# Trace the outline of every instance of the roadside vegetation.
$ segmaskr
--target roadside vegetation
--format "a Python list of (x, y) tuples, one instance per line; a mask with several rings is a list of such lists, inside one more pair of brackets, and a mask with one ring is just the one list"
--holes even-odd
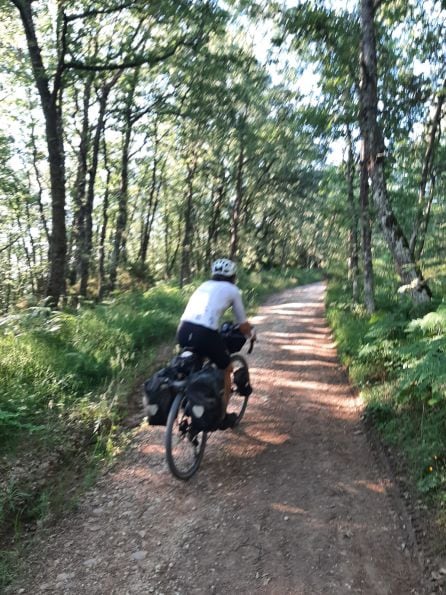
[(430, 506), (439, 510), (439, 523), (446, 527), (446, 305), (444, 297), (444, 271), (437, 270), (434, 299), (429, 305), (414, 307), (412, 301), (397, 291), (395, 280), (387, 262), (377, 259), (375, 264), (376, 286), (376, 311), (369, 315), (363, 306), (356, 304), (350, 299), (351, 289), (341, 274), (331, 279), (327, 297), (329, 321), (333, 329), (342, 362), (348, 369), (351, 380), (358, 387), (365, 404), (365, 414), (377, 429), (384, 443), (392, 447), (405, 465), (419, 493)]

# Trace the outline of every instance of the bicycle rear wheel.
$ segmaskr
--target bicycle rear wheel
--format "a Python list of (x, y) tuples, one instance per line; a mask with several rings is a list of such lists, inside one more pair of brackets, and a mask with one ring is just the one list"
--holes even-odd
[(191, 418), (186, 415), (182, 406), (184, 395), (178, 394), (172, 404), (167, 421), (165, 439), (166, 456), (169, 468), (173, 475), (179, 479), (186, 480), (190, 478), (198, 469), (202, 460), (207, 440), (207, 432), (194, 432), (191, 423)]
[(248, 403), (248, 396), (244, 396), (239, 393), (234, 378), (234, 374), (239, 370), (244, 369), (249, 381), (249, 372), (247, 360), (239, 353), (231, 355), (231, 362), (233, 369), (231, 373), (231, 395), (229, 403), (227, 407), (227, 413), (235, 413), (237, 416), (236, 425), (238, 425), (243, 417)]

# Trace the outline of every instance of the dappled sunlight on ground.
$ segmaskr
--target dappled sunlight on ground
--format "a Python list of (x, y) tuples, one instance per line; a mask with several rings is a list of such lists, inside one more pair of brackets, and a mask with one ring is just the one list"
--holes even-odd
[(298, 344), (281, 344), (281, 350), (294, 352), (299, 353), (303, 352), (304, 353), (325, 353), (329, 352), (335, 347), (334, 343), (326, 343), (323, 347), (315, 346), (314, 338), (312, 339), (304, 339), (300, 340)]
[(142, 447), (142, 452), (147, 455), (156, 454), (164, 454), (164, 445), (162, 444), (153, 443), (151, 444), (147, 444)]
[[(320, 359), (310, 359), (316, 355), (312, 354), (307, 356), (306, 355), (299, 360), (295, 358), (284, 361), (285, 360), (274, 360), (272, 363), (273, 369), (278, 369), (282, 367), (287, 369), (298, 368), (302, 368), (305, 373), (314, 374), (313, 370), (321, 366), (326, 367), (335, 367), (337, 366), (336, 362), (329, 358), (320, 357)], [(299, 375), (303, 372), (299, 371)]]
[(359, 480), (356, 485), (366, 488), (366, 489), (380, 494), (385, 494), (386, 490), (384, 485), (379, 483), (361, 480)]
[(289, 434), (280, 434), (273, 431), (269, 432), (265, 431), (263, 424), (257, 434), (255, 431), (255, 427), (249, 426), (248, 430), (245, 434), (245, 437), (255, 439), (259, 443), (273, 445), (280, 445), (285, 443), (289, 438)]
[[(266, 338), (269, 344), (278, 345), (283, 348), (288, 347), (304, 345), (314, 345), (314, 335), (311, 333), (299, 333), (296, 337), (292, 339), (288, 337), (287, 339), (275, 335), (271, 337), (266, 337), (262, 335), (261, 339), (263, 342)], [(327, 336), (323, 333), (318, 333), (324, 337)], [(326, 349), (325, 345), (323, 349)]]
[(308, 512), (301, 508), (300, 508), (283, 503), (272, 503), (271, 508), (280, 512), (290, 514), (306, 515), (309, 513)]

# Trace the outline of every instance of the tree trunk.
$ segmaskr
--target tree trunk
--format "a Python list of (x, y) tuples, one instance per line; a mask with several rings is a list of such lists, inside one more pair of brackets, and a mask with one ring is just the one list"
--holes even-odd
[[(33, 273), (35, 264), (35, 254), (34, 241), (32, 235), (29, 213), (29, 209), (27, 201), (25, 201), (26, 223), (26, 232), (23, 225), (23, 213), (19, 198), (8, 199), (8, 208), (14, 213), (17, 229), (19, 230), (19, 234), (23, 250), (27, 264), (26, 270), (30, 280), (33, 294), (35, 293), (35, 286)], [(29, 248), (29, 247), (31, 247), (31, 252)]]
[(349, 245), (348, 271), (349, 279), (352, 285), (352, 297), (354, 302), (358, 301), (359, 292), (358, 281), (359, 274), (358, 261), (358, 211), (354, 196), (354, 161), (351, 132), (349, 126), (347, 126), (348, 157), (347, 160), (347, 195), (350, 214)]
[(146, 207), (145, 217), (143, 223), (141, 232), (140, 245), (138, 256), (138, 260), (143, 264), (145, 263), (147, 256), (147, 252), (156, 211), (158, 207), (160, 187), (161, 187), (161, 179), (159, 179), (158, 168), (160, 160), (158, 153), (159, 140), (157, 133), (157, 125), (155, 125), (155, 137), (153, 163), (152, 164), (151, 180), (148, 199)]
[(78, 151), (78, 161), (76, 177), (72, 194), (74, 211), (71, 238), (68, 251), (69, 255), (72, 260), (69, 273), (69, 281), (70, 285), (75, 285), (79, 277), (85, 241), (85, 210), (88, 163), (88, 156), (91, 138), (89, 114), (93, 77), (90, 73), (85, 82), (83, 99), (82, 120), (82, 126), (80, 134), (80, 139)]
[(138, 80), (139, 73), (137, 70), (131, 82), (130, 88), (126, 100), (126, 104), (123, 115), (124, 117), (124, 125), (123, 140), (121, 156), (121, 185), (118, 204), (118, 211), (115, 229), (115, 234), (110, 267), (109, 287), (111, 291), (115, 288), (117, 276), (117, 269), (122, 259), (126, 238), (128, 214), (128, 194), (129, 160), (129, 152), (132, 133), (133, 122), (132, 117), (132, 108), (134, 96)]
[[(171, 279), (178, 255), (180, 246), (179, 238), (181, 238), (182, 233), (180, 217), (177, 220), (177, 229), (175, 234), (172, 230), (173, 224), (167, 208), (166, 208), (163, 215), (164, 231), (164, 249), (165, 265), (164, 276), (166, 280)], [(174, 244), (172, 249), (172, 243)]]
[[(443, 106), (445, 98), (446, 88), (446, 79), (438, 96), (437, 103), (434, 114), (431, 121), (430, 131), (422, 168), (421, 177), (418, 193), (418, 204), (412, 233), (409, 244), (411, 250), (416, 260), (419, 260), (424, 246), (425, 237), (429, 220), (431, 207), (434, 195), (435, 179), (433, 173), (433, 166), (435, 155), (435, 151), (440, 139), (441, 131), (440, 125), (443, 114)], [(426, 199), (426, 191), (429, 180), (431, 181), (429, 197), (430, 198)]]
[(374, 25), (374, 0), (361, 0), (361, 33), (362, 37), (361, 50), (361, 109), (364, 126), (366, 149), (368, 160), (368, 171), (372, 184), (372, 195), (383, 234), (392, 255), (396, 269), (403, 283), (402, 289), (409, 292), (414, 303), (421, 304), (429, 301), (431, 296), (430, 290), (415, 262), (404, 233), (396, 218), (389, 201), (384, 168), (385, 150), (382, 134), (377, 119), (378, 108), (377, 87), (377, 68), (376, 45)]
[(436, 182), (435, 177), (432, 173), (430, 185), (429, 194), (427, 200), (425, 195), (423, 198), (424, 200), (424, 206), (422, 210), (421, 219), (419, 226), (417, 235), (415, 237), (415, 244), (413, 249), (414, 253), (414, 257), (417, 262), (420, 259), (423, 251), (426, 238), (427, 231), (429, 224), (431, 208), (435, 194), (435, 184)]
[(45, 122), (46, 137), (50, 175), (52, 224), (49, 251), (49, 275), (46, 293), (55, 307), (65, 292), (66, 237), (65, 204), (65, 171), (62, 118), (60, 96), (61, 91), (60, 82), (61, 68), (58, 72), (59, 76), (55, 78), (54, 90), (50, 92), (49, 79), (43, 63), (41, 52), (36, 35), (32, 12), (32, 0), (10, 0), (18, 8), (25, 32), (34, 78), (39, 95)]
[(84, 218), (83, 222), (84, 232), (82, 237), (80, 261), (80, 285), (79, 292), (84, 298), (87, 294), (92, 250), (93, 222), (93, 210), (95, 185), (98, 166), (101, 136), (103, 132), (105, 117), (106, 107), (110, 91), (117, 78), (116, 76), (112, 82), (104, 85), (101, 91), (99, 102), (99, 113), (92, 145), (91, 168), (90, 166), (86, 200), (84, 208)]
[(105, 293), (105, 244), (108, 222), (108, 214), (110, 186), (111, 170), (108, 164), (107, 151), (105, 140), (103, 137), (103, 149), (104, 167), (107, 173), (102, 208), (102, 222), (99, 235), (98, 260), (98, 302), (102, 299)]
[(212, 211), (208, 229), (208, 234), (205, 255), (205, 261), (206, 269), (210, 269), (211, 263), (213, 257), (214, 247), (218, 237), (221, 212), (226, 191), (226, 183), (227, 183), (224, 166), (221, 169), (220, 179), (216, 188), (213, 189), (212, 206)]
[(231, 260), (236, 259), (238, 251), (239, 235), (239, 226), (243, 203), (243, 193), (244, 189), (243, 184), (244, 166), (245, 162), (244, 155), (244, 144), (242, 139), (240, 139), (240, 149), (237, 162), (236, 181), (236, 193), (231, 215), (231, 228), (230, 251), (229, 257)]
[(183, 287), (186, 282), (190, 281), (191, 270), (190, 266), (193, 235), (193, 188), (194, 178), (197, 167), (197, 162), (195, 158), (192, 163), (188, 164), (187, 187), (187, 193), (183, 218), (184, 222), (184, 227), (181, 258), (180, 281), (180, 287)]
[(38, 152), (36, 140), (35, 135), (35, 124), (36, 123), (32, 122), (31, 127), (31, 144), (33, 152), (33, 166), (35, 177), (37, 183), (38, 189), (38, 194), (37, 199), (39, 211), (40, 219), (45, 235), (49, 247), (50, 245), (50, 233), (44, 210), (43, 201), (43, 188), (40, 174), (37, 163), (38, 163)]
[(364, 267), (363, 278), (364, 304), (367, 312), (371, 314), (375, 311), (374, 288), (374, 279), (372, 249), (372, 235), (370, 219), (370, 210), (368, 197), (369, 193), (368, 177), (367, 160), (365, 154), (364, 142), (362, 141), (360, 168), (360, 215), (362, 244), (363, 264)]

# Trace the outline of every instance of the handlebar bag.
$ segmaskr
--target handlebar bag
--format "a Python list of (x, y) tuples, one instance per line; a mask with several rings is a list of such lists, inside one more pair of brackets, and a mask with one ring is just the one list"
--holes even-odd
[(207, 366), (191, 375), (186, 391), (186, 400), (185, 413), (192, 417), (192, 427), (198, 431), (214, 431), (216, 430), (224, 414), (223, 396), (224, 382), (224, 372), (212, 366)]
[(229, 322), (225, 322), (221, 327), (220, 332), (223, 339), (228, 350), (230, 354), (240, 351), (246, 341), (246, 337), (241, 333), (238, 327), (233, 324)]
[(165, 426), (167, 422), (167, 418), (175, 395), (170, 389), (169, 384), (171, 377), (171, 372), (169, 368), (163, 368), (143, 383), (143, 404), (150, 425), (154, 425)]

